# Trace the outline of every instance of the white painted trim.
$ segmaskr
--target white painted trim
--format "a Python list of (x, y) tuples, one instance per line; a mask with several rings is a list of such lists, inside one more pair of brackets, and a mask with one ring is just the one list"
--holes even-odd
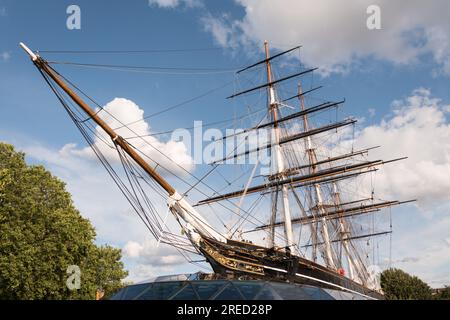
[(37, 55), (32, 52), (24, 43), (20, 42), (19, 44), (27, 54), (31, 57), (32, 61), (36, 61), (38, 57), (37, 56)]
[[(326, 284), (332, 286), (336, 287), (344, 291), (346, 291), (365, 297), (372, 300), (377, 300), (377, 299), (358, 292), (341, 286), (322, 280), (312, 277), (307, 276), (302, 274), (296, 273), (297, 276), (302, 277), (308, 279)], [(287, 271), (282, 269), (275, 268), (264, 266), (264, 268), (282, 272), (287, 273)]]
[(199, 212), (198, 212), (186, 201), (187, 200), (176, 191), (173, 195), (169, 196), (168, 201), (168, 205), (171, 211), (185, 221), (189, 225), (199, 234), (205, 235), (213, 238), (221, 242), (226, 243), (226, 238), (214, 229)]

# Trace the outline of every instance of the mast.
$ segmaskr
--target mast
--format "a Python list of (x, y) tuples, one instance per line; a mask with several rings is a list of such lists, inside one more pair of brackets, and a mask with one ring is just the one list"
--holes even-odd
[(190, 240), (197, 244), (200, 238), (199, 234), (215, 238), (220, 241), (226, 241), (224, 237), (213, 228), (167, 181), (140, 156), (126, 140), (115, 132), (106, 122), (102, 120), (94, 110), (76, 94), (48, 64), (46, 61), (34, 53), (24, 44), (20, 42), (20, 46), (28, 53), (36, 67), (51, 78), (89, 117), (107, 133), (115, 145), (117, 145), (123, 150), (152, 178), (169, 194), (168, 204), (171, 211), (186, 222), (186, 227), (180, 225), (188, 234)]
[[(355, 239), (362, 238), (365, 236), (351, 236), (351, 229), (345, 218), (345, 216), (340, 212), (338, 220), (340, 232), (338, 233), (340, 238), (340, 242), (344, 248), (345, 254), (347, 258), (347, 262), (349, 273), (349, 278), (353, 280), (361, 283), (366, 286), (367, 286), (368, 275), (367, 270), (364, 265), (360, 263), (361, 259), (358, 250), (352, 250), (354, 248), (350, 240)], [(337, 211), (342, 204), (337, 184), (334, 181), (333, 186), (333, 195), (335, 203), (335, 207)], [(366, 236), (375, 236), (378, 234), (370, 234)], [(380, 235), (389, 233), (387, 232), (381, 232)]]
[[(326, 217), (324, 216), (321, 220), (321, 232), (324, 244), (325, 250), (325, 262), (327, 266), (336, 269), (336, 260), (335, 262), (332, 250)], [(313, 174), (317, 172), (317, 158), (312, 143), (311, 136), (306, 136), (306, 150), (310, 167), (310, 173)], [(323, 206), (323, 200), (320, 185), (318, 184), (314, 184), (314, 188), (316, 201), (316, 207), (320, 214), (326, 213)], [(298, 89), (298, 97), (300, 101), (301, 110), (305, 111), (304, 100), (300, 83)], [(309, 131), (308, 115), (306, 113), (303, 117), (303, 123), (305, 132)], [(313, 238), (313, 250), (314, 252), (317, 245), (317, 238), (315, 235)]]
[[(280, 140), (280, 131), (277, 120), (278, 102), (277, 104), (273, 82), (270, 60), (269, 45), (266, 40), (264, 43), (266, 58), (266, 66), (268, 86), (269, 104), (269, 112), (272, 112), (273, 128), (273, 132), (272, 136), (275, 140), (274, 150), (276, 166), (276, 173), (281, 174), (284, 179), (282, 172), (285, 172), (283, 159), (281, 151)], [(286, 247), (291, 248), (295, 245), (294, 241), (289, 202), (289, 197), (287, 185), (281, 185), (281, 193), (283, 205), (284, 222), (286, 241)]]
[[(355, 280), (355, 276), (354, 271), (355, 267), (355, 263), (351, 254), (348, 241), (350, 236), (350, 231), (346, 223), (346, 222), (342, 216), (340, 216), (339, 221), (340, 235), (347, 259), (348, 270), (350, 279)], [(340, 194), (335, 181), (332, 185), (333, 187), (333, 191), (334, 201), (337, 209), (341, 204)]]

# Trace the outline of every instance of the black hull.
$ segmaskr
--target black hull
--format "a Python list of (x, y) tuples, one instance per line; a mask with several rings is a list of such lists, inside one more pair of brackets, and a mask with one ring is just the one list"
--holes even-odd
[(225, 244), (214, 240), (203, 238), (199, 248), (212, 267), (215, 273), (231, 278), (242, 278), (263, 279), (273, 281), (286, 281), (331, 289), (348, 291), (356, 293), (376, 299), (384, 299), (383, 295), (376, 291), (369, 289), (354, 281), (341, 275), (336, 272), (309, 260), (271, 249), (266, 248), (249, 243), (230, 240)]

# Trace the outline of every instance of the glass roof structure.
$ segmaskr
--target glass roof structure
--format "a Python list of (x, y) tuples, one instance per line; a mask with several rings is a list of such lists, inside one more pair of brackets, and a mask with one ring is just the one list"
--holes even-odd
[(327, 289), (306, 285), (253, 280), (228, 280), (224, 279), (218, 280), (200, 280), (198, 274), (191, 274), (189, 275), (181, 275), (160, 277), (144, 283), (140, 283), (128, 286), (122, 289), (112, 296), (110, 300), (362, 300), (366, 298), (359, 295), (343, 291)]

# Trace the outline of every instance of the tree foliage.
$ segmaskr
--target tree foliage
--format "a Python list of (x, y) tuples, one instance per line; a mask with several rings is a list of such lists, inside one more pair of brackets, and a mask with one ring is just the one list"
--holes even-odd
[[(70, 195), (65, 189), (65, 184), (54, 176), (42, 166), (27, 165), (24, 159), (24, 154), (14, 150), (13, 146), (0, 142), (0, 299), (94, 299), (98, 288), (105, 290), (106, 295), (111, 294), (121, 286), (121, 280), (128, 274), (123, 268), (120, 250), (109, 246), (95, 246), (95, 230), (87, 219), (83, 218), (74, 206)], [(81, 269), (80, 288), (76, 290), (69, 290), (66, 284), (68, 278), (67, 267), (75, 264)]]
[(435, 298), (438, 300), (450, 300), (450, 287), (445, 287), (442, 291), (437, 294)]
[(405, 272), (399, 269), (389, 269), (384, 271), (381, 275), (381, 286), (384, 292), (386, 299), (391, 300), (428, 300), (432, 298), (431, 288), (424, 282), (417, 277), (416, 276), (412, 276)]

